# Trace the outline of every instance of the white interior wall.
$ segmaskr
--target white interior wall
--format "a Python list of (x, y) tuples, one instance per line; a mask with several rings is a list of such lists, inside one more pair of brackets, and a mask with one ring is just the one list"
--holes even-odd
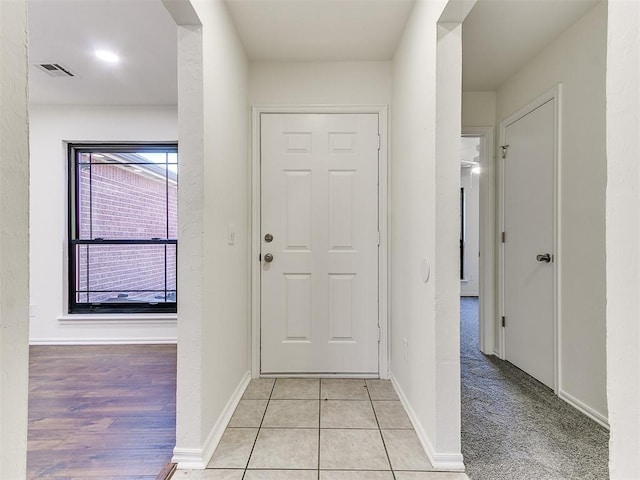
[(284, 105), (288, 104), (307, 105), (388, 105), (391, 100), (391, 62), (251, 62), (250, 67), (249, 94), (250, 103), (254, 105)]
[(18, 0), (10, 2), (0, 2), (0, 197), (0, 337), (0, 479), (18, 479), (26, 477), (28, 379), (28, 258), (29, 252), (28, 171), (27, 58), (27, 9), (25, 0)]
[(606, 421), (607, 414), (606, 393), (605, 320), (605, 201), (606, 169), (605, 134), (605, 88), (607, 13), (606, 2), (602, 2), (548, 46), (500, 88), (497, 94), (497, 122), (501, 121), (559, 83), (562, 83), (561, 112), (560, 194), (560, 250), (557, 254), (560, 265), (560, 374), (559, 395), (602, 421)]
[(463, 127), (495, 127), (496, 117), (496, 92), (462, 92), (462, 123)]
[(465, 229), (464, 270), (464, 278), (460, 283), (460, 292), (461, 296), (478, 296), (479, 292), (479, 225), (480, 221), (479, 200), (479, 175), (471, 172), (471, 168), (461, 168), (461, 187), (465, 189), (465, 206), (464, 223)]
[(66, 142), (100, 142), (177, 141), (177, 109), (173, 106), (143, 107), (73, 106), (53, 106), (31, 105), (29, 109), (30, 117), (30, 228), (32, 238), (30, 252), (30, 340), (32, 344), (47, 343), (171, 342), (176, 342), (175, 315), (153, 320), (135, 320), (136, 316), (111, 316), (111, 320), (86, 320), (88, 316), (76, 315), (74, 319), (62, 319), (68, 314), (67, 287), (67, 236), (68, 198), (67, 188), (68, 162)]
[[(180, 293), (179, 297), (177, 427), (174, 461), (184, 468), (204, 468), (208, 461), (249, 379), (249, 236), (248, 101), (248, 62), (224, 2), (197, 0), (192, 2), (202, 26), (181, 26), (178, 30), (179, 100), (179, 136), (181, 151), (179, 218)], [(236, 225), (236, 242), (232, 246), (227, 243), (228, 224)]]
[[(443, 86), (448, 84), (458, 92), (442, 90), (443, 99), (451, 97), (453, 105), (440, 104), (440, 134), (436, 135), (436, 82), (437, 22), (447, 2), (435, 2), (416, 1), (393, 61), (390, 206), (391, 242), (390, 264), (391, 306), (391, 374), (426, 450), (436, 465), (459, 469), (463, 464), (460, 453), (459, 358), (459, 327), (458, 308), (459, 282), (456, 257), (458, 232), (456, 210), (459, 188), (460, 103), (460, 58), (459, 31), (451, 33), (453, 56), (449, 57), (444, 49), (438, 78)], [(431, 266), (431, 279), (425, 283), (422, 271), (424, 258)], [(452, 162), (438, 169), (436, 163), (436, 140), (441, 139), (439, 149), (441, 162)], [(457, 128), (447, 132), (450, 119)]]
[(638, 321), (640, 317), (640, 197), (640, 136), (640, 56), (640, 3), (635, 1), (609, 0), (608, 5), (607, 91), (607, 168), (608, 182), (606, 194), (607, 340), (607, 395), (609, 410), (610, 438), (609, 451), (610, 479), (615, 480), (640, 478), (640, 327)]

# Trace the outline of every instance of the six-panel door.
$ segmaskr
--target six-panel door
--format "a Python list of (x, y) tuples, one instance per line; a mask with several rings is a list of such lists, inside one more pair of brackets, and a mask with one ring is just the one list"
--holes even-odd
[(378, 114), (261, 114), (261, 121), (261, 373), (335, 373), (378, 374)]

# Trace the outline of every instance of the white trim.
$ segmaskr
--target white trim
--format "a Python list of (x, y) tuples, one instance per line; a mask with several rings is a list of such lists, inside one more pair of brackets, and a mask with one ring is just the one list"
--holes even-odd
[(388, 105), (253, 105), (252, 110), (252, 133), (250, 205), (252, 209), (251, 216), (251, 249), (250, 253), (251, 283), (251, 316), (252, 326), (251, 330), (252, 356), (250, 364), (253, 378), (260, 377), (260, 264), (257, 260), (260, 253), (260, 220), (261, 216), (260, 203), (260, 114), (268, 113), (369, 113), (378, 115), (380, 136), (379, 165), (379, 227), (380, 233), (379, 264), (379, 302), (378, 309), (380, 332), (378, 363), (378, 376), (384, 379), (389, 378), (389, 353), (388, 330), (389, 308), (388, 263), (389, 239), (388, 218), (389, 206), (388, 173)]
[[(554, 157), (553, 203), (554, 209), (553, 227), (554, 245), (554, 261), (552, 265), (553, 270), (554, 312), (554, 380), (553, 391), (558, 394), (561, 386), (560, 361), (561, 303), (560, 280), (562, 259), (560, 254), (561, 240), (560, 236), (561, 186), (560, 180), (561, 160), (561, 84), (557, 85), (508, 117), (500, 123), (500, 144), (503, 144), (507, 127), (548, 102), (554, 100), (554, 120), (555, 124)], [(497, 163), (499, 172), (499, 231), (504, 231), (505, 212), (504, 203), (504, 161), (500, 155)], [(500, 316), (504, 315), (504, 244), (499, 243), (499, 306)], [(505, 329), (500, 326), (500, 341), (499, 354), (500, 358), (505, 359)]]
[(251, 372), (247, 371), (221, 413), (208, 435), (202, 447), (203, 448), (174, 448), (171, 462), (177, 464), (177, 468), (199, 470), (206, 469), (220, 441), (225, 430), (251, 379)]
[(421, 444), (430, 462), (434, 468), (439, 471), (448, 471), (465, 472), (465, 467), (462, 454), (458, 453), (439, 453), (435, 452), (434, 448), (427, 434), (410, 404), (404, 392), (392, 373), (390, 377), (392, 384), (409, 418)]
[(608, 429), (610, 428), (607, 417), (601, 414), (595, 410), (573, 396), (562, 390), (559, 390), (558, 393), (559, 398), (563, 400), (602, 426)]
[(462, 137), (476, 137), (480, 139), (480, 162), (481, 172), (479, 182), (480, 193), (479, 210), (479, 248), (480, 252), (479, 267), (479, 290), (476, 294), (479, 298), (479, 348), (485, 355), (492, 355), (496, 353), (496, 346), (494, 341), (498, 318), (495, 313), (496, 283), (495, 263), (496, 239), (496, 215), (495, 211), (496, 171), (494, 148), (494, 127), (462, 127)]
[(133, 325), (140, 326), (177, 325), (177, 314), (162, 315), (144, 314), (133, 314), (129, 315), (125, 314), (70, 314), (68, 315), (62, 315), (56, 318), (60, 325)]
[(94, 338), (67, 338), (63, 337), (43, 338), (34, 338), (29, 340), (29, 345), (117, 345), (132, 345), (155, 344), (177, 344), (177, 336), (169, 337), (118, 337), (110, 338), (106, 337)]
[(364, 379), (379, 379), (379, 374), (363, 373), (348, 373), (344, 374), (326, 373), (306, 373), (302, 374), (298, 373), (279, 373), (277, 374), (261, 373), (260, 378), (325, 378)]

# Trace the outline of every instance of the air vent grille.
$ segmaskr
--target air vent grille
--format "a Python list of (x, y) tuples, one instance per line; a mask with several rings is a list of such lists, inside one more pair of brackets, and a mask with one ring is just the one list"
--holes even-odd
[(73, 77), (76, 76), (72, 73), (65, 67), (57, 63), (40, 63), (35, 66), (44, 72), (53, 77)]

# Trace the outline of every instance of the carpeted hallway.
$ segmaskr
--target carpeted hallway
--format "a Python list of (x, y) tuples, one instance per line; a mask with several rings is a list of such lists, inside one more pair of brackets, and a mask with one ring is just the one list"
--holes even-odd
[(469, 477), (473, 480), (511, 480), (608, 479), (608, 431), (557, 397), (550, 389), (512, 365), (495, 357), (484, 356), (478, 349), (478, 302), (476, 297), (461, 298), (461, 360), (462, 394), (462, 450)]

